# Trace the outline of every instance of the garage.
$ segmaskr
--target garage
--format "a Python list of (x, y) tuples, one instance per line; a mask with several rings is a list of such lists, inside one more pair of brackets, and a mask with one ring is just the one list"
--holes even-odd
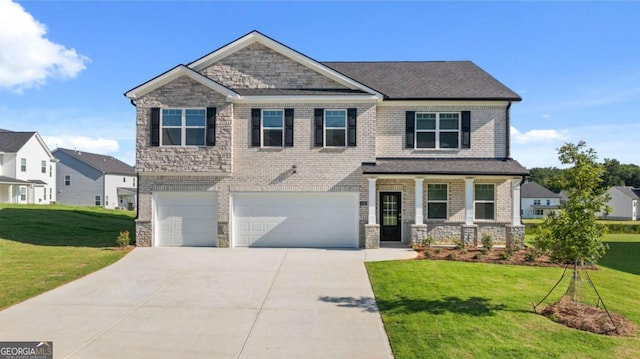
[(348, 247), (353, 248), (358, 246), (358, 203), (359, 193), (236, 193), (232, 195), (233, 219), (232, 231), (233, 245), (237, 247), (253, 246), (258, 247)]
[(155, 216), (155, 240), (156, 246), (215, 246), (217, 235), (217, 192), (159, 192), (154, 194)]

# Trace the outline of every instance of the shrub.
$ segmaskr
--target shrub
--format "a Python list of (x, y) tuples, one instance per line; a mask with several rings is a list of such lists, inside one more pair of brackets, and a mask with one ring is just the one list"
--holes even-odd
[(485, 248), (482, 248), (480, 251), (482, 255), (487, 255), (489, 252), (489, 250)]
[(123, 248), (127, 247), (130, 243), (130, 238), (129, 233), (126, 229), (125, 231), (120, 232), (116, 240), (116, 243), (122, 248)]
[(492, 235), (490, 234), (484, 234), (482, 237), (481, 242), (484, 248), (488, 249), (486, 250), (491, 250), (493, 247), (494, 243), (494, 239)]
[(440, 248), (436, 248), (434, 251), (435, 254), (440, 254), (441, 253), (441, 249)]
[(499, 257), (502, 260), (509, 260), (512, 258), (513, 254), (513, 252), (512, 252), (508, 250), (500, 252)]
[(476, 252), (473, 256), (472, 258), (475, 259), (481, 259), (483, 256), (484, 255), (480, 252)]
[(447, 255), (447, 259), (454, 260), (458, 259), (457, 258), (457, 254), (455, 252), (451, 252)]

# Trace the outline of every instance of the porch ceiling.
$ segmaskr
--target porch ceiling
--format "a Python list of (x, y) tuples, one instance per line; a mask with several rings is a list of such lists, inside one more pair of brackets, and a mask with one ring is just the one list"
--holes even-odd
[(362, 163), (363, 174), (392, 174), (415, 175), (479, 175), (502, 176), (525, 176), (529, 174), (526, 169), (516, 161), (512, 159), (486, 159), (434, 158), (377, 158), (375, 163)]

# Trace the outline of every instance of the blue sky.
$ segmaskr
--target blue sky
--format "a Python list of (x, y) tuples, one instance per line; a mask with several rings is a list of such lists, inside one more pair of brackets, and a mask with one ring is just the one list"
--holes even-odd
[(640, 26), (637, 21), (640, 2), (364, 2), (329, 2), (111, 1), (30, 1), (0, 0), (0, 128), (18, 131), (39, 131), (52, 150), (58, 146), (111, 155), (133, 165), (135, 161), (135, 110), (122, 93), (179, 64), (190, 62), (255, 29), (319, 61), (438, 60), (471, 60), (523, 97), (523, 101), (512, 106), (512, 156), (527, 167), (559, 166), (556, 151), (563, 143), (584, 140), (599, 153), (599, 159), (614, 158), (624, 163), (640, 164), (638, 146), (640, 129)]

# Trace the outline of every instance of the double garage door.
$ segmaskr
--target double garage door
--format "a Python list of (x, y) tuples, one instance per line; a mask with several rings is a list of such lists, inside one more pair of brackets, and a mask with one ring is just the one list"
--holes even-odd
[(233, 246), (284, 247), (358, 247), (358, 193), (236, 193), (232, 195), (233, 217)]
[[(231, 234), (231, 245), (237, 247), (348, 247), (353, 248), (358, 246), (358, 193), (297, 193), (232, 193)], [(154, 195), (156, 214), (155, 228), (156, 246), (216, 246), (218, 199), (215, 192), (165, 192)]]

